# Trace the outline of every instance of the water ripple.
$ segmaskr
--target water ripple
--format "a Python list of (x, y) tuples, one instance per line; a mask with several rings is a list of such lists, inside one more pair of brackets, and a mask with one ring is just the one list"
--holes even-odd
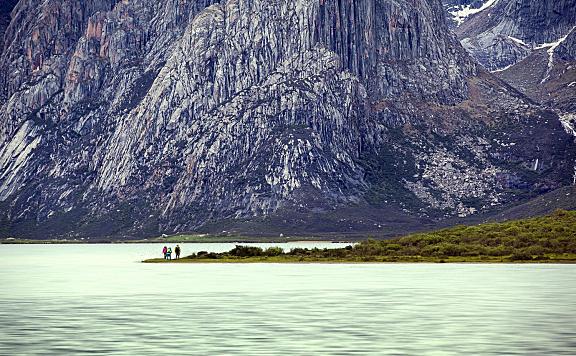
[[(23, 247), (30, 260), (9, 259), (18, 252), (0, 247), (0, 354), (47, 355), (182, 355), (463, 355), (576, 355), (576, 266), (541, 265), (202, 265), (154, 266), (132, 263), (136, 258), (123, 246), (83, 246), (53, 250), (58, 257), (38, 247)], [(60, 260), (67, 251), (85, 263)]]

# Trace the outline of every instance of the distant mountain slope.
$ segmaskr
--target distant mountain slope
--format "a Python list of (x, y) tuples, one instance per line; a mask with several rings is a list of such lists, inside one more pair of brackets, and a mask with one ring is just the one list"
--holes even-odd
[(566, 186), (540, 196), (526, 202), (505, 210), (497, 214), (490, 219), (492, 221), (498, 221), (518, 219), (547, 215), (558, 209), (569, 210), (576, 210), (576, 186)]
[[(568, 51), (573, 50), (574, 43), (563, 43), (561, 47), (554, 49), (550, 47), (545, 47), (533, 50), (527, 58), (495, 74), (535, 101), (558, 111), (561, 116), (572, 113), (576, 113), (576, 57), (570, 56)], [(576, 31), (573, 31), (567, 40), (576, 38)], [(567, 51), (564, 55), (563, 50)]]
[[(568, 134), (576, 136), (576, 0), (559, 1), (505, 0), (483, 2), (481, 9), (466, 17), (455, 30), (463, 45), (483, 66), (534, 101), (557, 112)], [(443, 2), (449, 10), (454, 2), (447, 0)], [(454, 14), (447, 12), (449, 18)]]
[(558, 112), (569, 132), (574, 131), (574, 115), (576, 111), (576, 0), (560, 1), (537, 1), (525, 0), (519, 1), (499, 0), (468, 18), (455, 30), (463, 45), (481, 64), (536, 102), (540, 103)]
[[(517, 63), (528, 56), (535, 48), (548, 44), (552, 45), (566, 36), (576, 27), (576, 0), (563, 0), (557, 1), (543, 0), (491, 0), (483, 3), (481, 11), (476, 10), (473, 14), (467, 16), (455, 30), (464, 47), (486, 68), (490, 70), (500, 70)], [(449, 0), (444, 4), (450, 4)]]

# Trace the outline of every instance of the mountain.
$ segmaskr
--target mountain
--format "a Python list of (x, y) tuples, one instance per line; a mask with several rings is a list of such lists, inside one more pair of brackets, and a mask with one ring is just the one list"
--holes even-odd
[(484, 2), (480, 10), (465, 19), (455, 30), (463, 45), (484, 67), (490, 70), (500, 70), (517, 63), (528, 56), (532, 51), (544, 47), (548, 48), (571, 33), (576, 26), (576, 0), (492, 0)]
[[(479, 63), (534, 101), (557, 112), (568, 133), (576, 136), (576, 0), (559, 1), (498, 0), (496, 1), (483, 1), (472, 15), (463, 19), (455, 30), (462, 44)], [(451, 12), (453, 1), (445, 0), (444, 4), (450, 18), (455, 14)]]
[(233, 232), (247, 226), (245, 233), (386, 233), (408, 231), (449, 218), (487, 212), (570, 183), (576, 147), (553, 111), (542, 109), (538, 104), (477, 64), (449, 29), (440, 0), (272, 0), (184, 1), (22, 0), (12, 10), (0, 62), (0, 190), (2, 234), (26, 237), (61, 236), (137, 236), (188, 231)]
[[(571, 112), (575, 110), (573, 102), (576, 91), (575, 84), (571, 85), (576, 78), (576, 70), (574, 66), (576, 59), (576, 0), (556, 1), (541, 1), (523, 0), (519, 1), (499, 0), (484, 2), (477, 12), (463, 20), (455, 30), (464, 47), (487, 69), (493, 72), (520, 91), (536, 101), (563, 112)], [(451, 1), (445, 0), (445, 6), (449, 12)]]
[(491, 216), (487, 221), (498, 221), (527, 218), (531, 217), (548, 215), (557, 210), (576, 210), (576, 185), (566, 186), (536, 197), (524, 203), (516, 205), (508, 209), (498, 212), (495, 216)]

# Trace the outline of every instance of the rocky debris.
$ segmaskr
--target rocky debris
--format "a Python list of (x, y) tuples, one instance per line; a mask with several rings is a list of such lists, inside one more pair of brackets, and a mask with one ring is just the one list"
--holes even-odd
[[(532, 104), (528, 99), (477, 66), (449, 31), (441, 4), (435, 1), (382, 0), (330, 1), (320, 0), (134, 1), (91, 1), (22, 0), (15, 8), (0, 61), (0, 125), (0, 203), (11, 234), (33, 236), (46, 232), (57, 235), (129, 236), (189, 231), (212, 225), (219, 229), (219, 222), (298, 214), (315, 221), (329, 212), (331, 221), (351, 206), (367, 211), (375, 207), (392, 219), (409, 221), (475, 213), (522, 197), (507, 191), (520, 190), (529, 195), (565, 184), (572, 178), (566, 167), (571, 156), (558, 157), (558, 150), (568, 151), (572, 144), (558, 120)], [(384, 215), (373, 224), (387, 224)], [(362, 224), (340, 225), (348, 230)]]

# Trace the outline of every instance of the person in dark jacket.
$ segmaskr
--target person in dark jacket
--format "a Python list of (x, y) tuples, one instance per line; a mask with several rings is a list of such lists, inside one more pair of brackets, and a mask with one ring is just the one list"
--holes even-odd
[(180, 257), (180, 255), (181, 249), (179, 245), (178, 244), (175, 248), (175, 251), (176, 259), (179, 259)]

